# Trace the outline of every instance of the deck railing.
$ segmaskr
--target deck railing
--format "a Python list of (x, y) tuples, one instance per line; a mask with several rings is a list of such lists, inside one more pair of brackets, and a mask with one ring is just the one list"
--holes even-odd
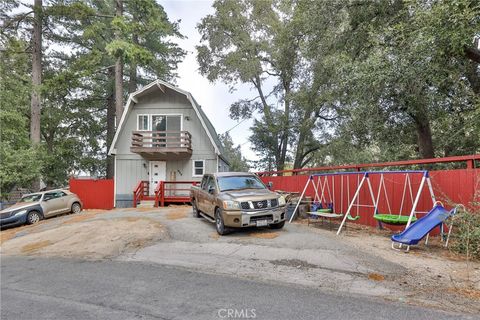
[(132, 148), (145, 148), (168, 149), (191, 149), (192, 145), (191, 138), (192, 138), (191, 134), (187, 131), (132, 131)]
[(190, 194), (191, 186), (197, 185), (200, 182), (194, 181), (160, 181), (160, 182), (155, 190), (155, 207), (162, 206), (162, 207), (167, 203), (177, 203), (190, 202)]

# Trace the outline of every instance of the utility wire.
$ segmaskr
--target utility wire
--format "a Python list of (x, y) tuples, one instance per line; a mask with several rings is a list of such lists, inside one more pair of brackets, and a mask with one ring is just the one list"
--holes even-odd
[(239, 122), (231, 128), (221, 134), (225, 134), (229, 132), (234, 129), (242, 123), (248, 119), (249, 118), (247, 118), (243, 119), (243, 120)]

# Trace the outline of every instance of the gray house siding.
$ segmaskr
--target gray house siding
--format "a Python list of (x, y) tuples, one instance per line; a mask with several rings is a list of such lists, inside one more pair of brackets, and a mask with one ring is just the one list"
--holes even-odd
[(228, 165), (216, 154), (215, 149), (207, 133), (189, 100), (183, 94), (167, 89), (165, 93), (159, 90), (154, 90), (137, 98), (137, 102), (126, 116), (115, 145), (116, 156), (115, 189), (115, 197), (116, 207), (131, 207), (133, 203), (133, 192), (140, 180), (149, 180), (149, 161), (141, 156), (130, 151), (132, 132), (137, 130), (138, 115), (169, 114), (182, 116), (182, 130), (190, 133), (192, 137), (192, 155), (189, 159), (166, 160), (166, 180), (185, 181), (200, 181), (201, 177), (193, 177), (193, 164), (195, 160), (204, 160), (204, 173), (211, 173), (219, 171), (228, 171)]

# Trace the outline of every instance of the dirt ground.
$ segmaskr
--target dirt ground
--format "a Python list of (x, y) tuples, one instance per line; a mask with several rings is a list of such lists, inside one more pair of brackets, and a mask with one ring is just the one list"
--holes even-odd
[(395, 251), (390, 248), (390, 233), (372, 228), (351, 226), (339, 236), (326, 227), (307, 225), (305, 221), (287, 224), (283, 230), (259, 229), (246, 229), (221, 238), (215, 231), (214, 225), (203, 219), (193, 218), (190, 206), (172, 206), (158, 209), (122, 209), (107, 211), (95, 210), (44, 220), (35, 225), (8, 229), (0, 231), (1, 255), (26, 255), (71, 257), (89, 259), (114, 259), (152, 262), (229, 275), (313, 287), (318, 287), (355, 294), (364, 294), (383, 297), (385, 299), (455, 311), (480, 313), (480, 262), (469, 261), (444, 249), (438, 239), (431, 239), (429, 246), (419, 245), (407, 253)]
[(124, 253), (133, 251), (155, 241), (161, 240), (165, 234), (165, 230), (159, 222), (147, 217), (123, 217), (104, 219), (101, 215), (107, 211), (84, 211), (84, 213), (60, 217), (41, 221), (39, 224), (8, 229), (1, 232), (1, 253), (8, 255), (34, 255), (71, 257), (93, 259), (112, 258)]

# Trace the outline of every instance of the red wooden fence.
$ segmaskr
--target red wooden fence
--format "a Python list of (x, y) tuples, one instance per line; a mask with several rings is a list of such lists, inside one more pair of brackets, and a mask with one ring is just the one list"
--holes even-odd
[[(480, 183), (480, 169), (459, 169), (455, 170), (442, 170), (429, 172), (436, 199), (443, 202), (447, 207), (460, 203), (468, 205), (473, 201), (475, 192), (479, 193)], [(331, 193), (331, 198), (327, 197), (327, 202), (332, 202), (335, 194), (335, 211), (345, 213), (349, 204), (347, 183), (350, 193), (351, 200), (363, 175), (360, 171), (360, 175), (329, 176), (328, 181)], [(398, 214), (401, 206), (405, 178), (405, 174), (385, 174), (384, 179), (392, 214)], [(297, 175), (295, 176), (265, 176), (261, 177), (264, 183), (273, 182), (273, 190), (279, 190), (291, 192), (302, 192), (309, 176), (305, 175)], [(352, 216), (359, 214), (360, 218), (357, 222), (365, 225), (376, 226), (377, 222), (373, 217), (373, 208), (364, 208), (352, 209)], [(416, 211), (428, 211), (433, 206), (426, 184)], [(365, 183), (359, 195), (359, 204), (372, 204), (371, 196)], [(411, 180), (414, 198), (421, 182), (422, 174), (411, 174)], [(379, 204), (379, 213), (388, 213), (387, 199), (382, 189)], [(402, 215), (408, 215), (413, 204), (407, 191), (402, 211)], [(376, 199), (380, 180), (380, 175), (370, 175), (373, 192)], [(310, 184), (306, 191), (306, 195), (313, 198), (315, 194), (314, 187)], [(343, 179), (343, 193), (342, 188), (341, 179)], [(333, 179), (336, 183), (333, 189)], [(421, 217), (423, 213), (416, 216)], [(394, 227), (393, 229), (400, 230)]]
[[(430, 171), (431, 180), (436, 199), (443, 202), (448, 208), (455, 204), (463, 204), (469, 207), (473, 206), (472, 202), (480, 202), (480, 169), (475, 169), (475, 161), (480, 159), (480, 155), (467, 156), (394, 162), (387, 163), (361, 164), (292, 170), (286, 170), (274, 172), (259, 172), (260, 177), (265, 183), (272, 182), (274, 190), (280, 190), (290, 192), (302, 192), (310, 174), (326, 172), (359, 171), (359, 175), (340, 176), (330, 177), (329, 181), (332, 197), (335, 193), (335, 211), (345, 213), (349, 202), (347, 192), (347, 185), (349, 186), (351, 199), (362, 177), (361, 169), (372, 170), (376, 168), (408, 166), (453, 162), (466, 162), (466, 169), (444, 170), (438, 170)], [(402, 200), (405, 174), (389, 174), (384, 176), (392, 214), (399, 213)], [(373, 217), (373, 208), (353, 208), (352, 216), (359, 214), (361, 218), (355, 222), (366, 225), (375, 226), (379, 223)], [(426, 185), (416, 211), (428, 211), (433, 206)], [(371, 197), (367, 187), (363, 187), (359, 197), (359, 202), (365, 204), (371, 204)], [(422, 176), (421, 174), (411, 174), (411, 179), (414, 198), (419, 187)], [(369, 175), (375, 198), (377, 195), (380, 179), (380, 175)], [(388, 213), (387, 201), (382, 190), (382, 196), (379, 201), (379, 213)], [(412, 202), (408, 193), (403, 205), (402, 214), (407, 215), (412, 206)], [(311, 186), (306, 190), (306, 195), (313, 198), (315, 189)], [(404, 227), (390, 227), (395, 230), (399, 230)], [(333, 180), (335, 180), (335, 187), (333, 190)], [(343, 178), (343, 193), (341, 188)], [(332, 198), (327, 202), (333, 202)], [(424, 215), (420, 213), (418, 217)]]
[(114, 207), (114, 179), (70, 179), (69, 183), (70, 187), (70, 191), (78, 195), (81, 200), (82, 200), (84, 209), (104, 209), (108, 210)]

